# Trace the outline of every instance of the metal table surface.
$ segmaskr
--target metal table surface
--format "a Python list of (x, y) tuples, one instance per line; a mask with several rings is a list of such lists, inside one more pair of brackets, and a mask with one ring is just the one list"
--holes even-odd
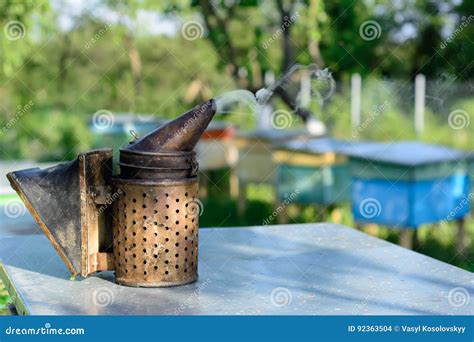
[(105, 272), (86, 279), (69, 280), (69, 272), (44, 235), (1, 235), (0, 240), (1, 277), (12, 294), (21, 314), (47, 315), (51, 314), (156, 315), (225, 315), (298, 314), (321, 315), (469, 314), (474, 313), (474, 300), (468, 300), (474, 293), (474, 274), (341, 225), (327, 224), (307, 224), (257, 227), (200, 229), (199, 282), (180, 287), (147, 289), (119, 286), (115, 284), (112, 272)]

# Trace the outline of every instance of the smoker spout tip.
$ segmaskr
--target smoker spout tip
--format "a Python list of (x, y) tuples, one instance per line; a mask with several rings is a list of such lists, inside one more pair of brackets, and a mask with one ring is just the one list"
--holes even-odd
[(215, 100), (213, 99), (208, 100), (208, 101), (198, 105), (195, 108), (194, 106), (194, 110), (200, 113), (204, 113), (205, 112), (209, 114), (214, 115), (217, 111), (217, 105)]
[(217, 111), (217, 105), (215, 100), (214, 99), (210, 99), (208, 102), (208, 105), (211, 106), (212, 111), (215, 112)]

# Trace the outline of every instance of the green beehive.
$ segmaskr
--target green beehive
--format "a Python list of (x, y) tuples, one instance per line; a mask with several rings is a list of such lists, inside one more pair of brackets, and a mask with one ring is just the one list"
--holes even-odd
[(281, 145), (275, 148), (274, 159), (278, 167), (276, 183), (278, 199), (282, 201), (289, 201), (293, 203), (330, 205), (350, 201), (350, 176), (346, 157), (340, 153), (349, 143), (344, 141), (328, 138), (321, 138), (304, 141), (295, 141)]

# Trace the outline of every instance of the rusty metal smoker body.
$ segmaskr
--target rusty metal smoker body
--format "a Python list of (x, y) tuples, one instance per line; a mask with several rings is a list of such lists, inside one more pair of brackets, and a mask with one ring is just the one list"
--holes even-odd
[(151, 132), (142, 138), (134, 141), (120, 150), (120, 174), (112, 177), (112, 149), (102, 149), (81, 153), (76, 160), (41, 170), (37, 168), (12, 172), (6, 176), (70, 270), (72, 274), (86, 276), (100, 270), (115, 270), (117, 283), (129, 286), (155, 287), (180, 285), (196, 281), (198, 274), (198, 225), (199, 213), (197, 165), (194, 147), (216, 112), (215, 102), (210, 100)]
[(198, 193), (198, 182), (196, 177), (176, 180), (166, 179), (149, 181), (145, 180), (137, 180), (113, 179), (113, 187), (120, 194), (113, 206), (113, 233), (116, 280), (119, 284), (145, 287), (170, 286), (185, 284), (197, 280), (198, 252), (198, 222), (199, 216), (196, 204)]

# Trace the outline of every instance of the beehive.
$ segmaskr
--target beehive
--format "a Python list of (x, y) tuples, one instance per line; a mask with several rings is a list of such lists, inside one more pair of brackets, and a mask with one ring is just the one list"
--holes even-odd
[(295, 141), (279, 145), (275, 149), (273, 154), (275, 162), (278, 166), (276, 182), (277, 194), (280, 201), (292, 196), (292, 203), (309, 204), (321, 204), (326, 205), (347, 202), (350, 198), (350, 178), (347, 157), (340, 153), (346, 148), (350, 146), (350, 142), (328, 138), (322, 138), (303, 141)]
[(470, 210), (469, 198), (470, 186), (470, 175), (468, 171), (468, 165), (469, 161), (465, 152), (451, 149), (445, 147), (415, 142), (390, 143), (370, 144), (358, 150), (352, 150), (350, 158), (350, 167), (352, 178), (352, 209), (356, 221), (363, 222), (371, 222), (403, 228), (416, 228), (423, 224), (434, 223), (444, 220), (448, 221), (463, 218)]

